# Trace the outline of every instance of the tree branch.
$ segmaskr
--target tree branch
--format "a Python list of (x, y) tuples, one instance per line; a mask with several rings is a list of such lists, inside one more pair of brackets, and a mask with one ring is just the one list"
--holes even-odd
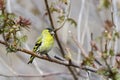
[[(85, 70), (93, 72), (97, 73), (96, 72), (96, 70), (90, 69), (91, 68), (81, 67), (79, 66), (71, 63), (67, 63), (58, 61), (54, 59), (50, 59), (46, 57), (39, 56), (39, 55), (31, 51), (24, 49), (16, 48), (17, 51), (23, 52), (30, 55), (34, 56), (40, 59), (44, 60), (55, 63), (69, 67), (73, 67)], [(0, 39), (0, 43), (6, 46), (9, 46), (7, 43), (1, 40)], [(14, 45), (13, 47), (15, 48)]]
[[(48, 12), (50, 22), (53, 29), (55, 29), (55, 26), (54, 26), (52, 18), (51, 13), (49, 9), (48, 1), (46, 0), (45, 0), (45, 4)], [(64, 50), (62, 46), (58, 37), (57, 33), (55, 31), (55, 36), (56, 40), (61, 52), (61, 53), (64, 58), (65, 52), (64, 54)], [(78, 80), (77, 76), (76, 75), (70, 66), (68, 66), (69, 71), (70, 71), (73, 76), (74, 80)]]
[[(66, 66), (71, 67), (69, 66), (73, 67), (85, 70), (92, 71), (90, 72), (95, 72), (96, 74), (96, 70), (93, 70), (85, 67), (81, 67), (77, 65), (70, 63), (62, 62), (55, 59), (50, 58), (50, 59), (46, 57), (40, 56), (37, 54), (31, 51), (24, 49), (13, 47), (18, 51), (23, 52), (23, 53), (31, 55), (43, 60), (44, 60), (55, 63)], [(0, 43), (6, 46), (11, 46), (5, 42), (1, 40), (0, 39)]]
[[(49, 59), (49, 58), (43, 56), (39, 56), (39, 55), (31, 51), (25, 49), (17, 48), (13, 47), (18, 51), (23, 52), (30, 55), (34, 56), (38, 58), (52, 62), (63, 65), (68, 66), (72, 66), (77, 68), (81, 68), (79, 66), (67, 63), (58, 61), (58, 60), (53, 59)], [(1, 40), (0, 39), (0, 43), (6, 46), (8, 46), (10, 45), (5, 42)]]

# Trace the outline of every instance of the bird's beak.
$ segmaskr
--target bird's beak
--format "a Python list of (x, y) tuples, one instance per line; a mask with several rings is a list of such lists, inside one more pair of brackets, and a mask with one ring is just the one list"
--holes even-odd
[(56, 32), (52, 31), (51, 34), (54, 35), (55, 33)]

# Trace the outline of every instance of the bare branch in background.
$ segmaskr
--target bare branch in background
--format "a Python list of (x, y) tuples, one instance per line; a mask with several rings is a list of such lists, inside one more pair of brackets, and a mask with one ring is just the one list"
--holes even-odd
[(44, 73), (43, 75), (37, 74), (18, 74), (10, 75), (4, 74), (0, 74), (0, 76), (7, 77), (46, 77), (59, 75), (71, 75), (69, 73), (63, 72), (55, 72), (53, 73)]
[(78, 47), (81, 51), (82, 56), (86, 58), (88, 57), (87, 53), (85, 51), (80, 43), (79, 44), (77, 40), (73, 35), (71, 31), (70, 32), (71, 36), (73, 40)]

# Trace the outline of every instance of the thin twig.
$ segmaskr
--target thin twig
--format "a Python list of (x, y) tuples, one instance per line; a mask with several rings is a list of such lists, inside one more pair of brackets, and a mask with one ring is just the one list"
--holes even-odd
[(112, 23), (114, 26), (115, 28), (116, 26), (116, 25), (114, 21), (114, 14), (113, 10), (114, 12), (113, 1), (111, 0), (111, 15)]
[[(91, 49), (92, 53), (94, 49), (93, 49), (94, 47), (97, 51), (98, 49), (95, 43), (94, 42), (92, 46), (93, 38), (93, 33), (91, 33)], [(94, 57), (95, 58), (95, 62), (99, 64), (101, 66), (103, 65), (99, 62), (101, 61), (96, 60), (98, 59)]]
[[(81, 53), (84, 58), (88, 58), (88, 56), (81, 44), (76, 40), (72, 33), (71, 34), (73, 40), (79, 48), (80, 50), (81, 48)], [(95, 62), (96, 62), (101, 66), (102, 65), (95, 57)]]
[[(45, 4), (48, 12), (50, 22), (53, 29), (55, 29), (55, 26), (54, 26), (52, 18), (51, 13), (49, 9), (48, 1), (46, 0), (45, 0)], [(55, 31), (55, 37), (61, 52), (61, 53), (64, 58), (64, 54), (65, 56), (64, 50), (58, 37), (57, 33)], [(73, 76), (74, 80), (78, 80), (78, 79), (74, 72), (70, 66), (68, 66), (69, 71), (70, 71)]]
[(76, 45), (80, 48), (78, 49), (81, 49), (81, 53), (83, 57), (87, 58), (88, 56), (84, 49), (83, 50), (82, 44), (81, 46), (79, 42), (78, 44), (78, 42), (75, 37), (74, 37), (72, 33), (71, 32), (71, 36)]
[(67, 12), (63, 22), (59, 27), (54, 30), (55, 32), (62, 28), (68, 19), (70, 12), (71, 7), (71, 3), (70, 2), (72, 1), (68, 0), (69, 1), (68, 4), (68, 10), (67, 11), (69, 12)]
[(47, 0), (43, 0), (45, 1), (46, 8), (48, 13), (49, 20), (50, 18), (50, 23), (52, 28), (55, 29), (54, 25), (51, 14), (49, 7), (48, 2)]
[(114, 75), (115, 75), (112, 70), (110, 66), (107, 61), (108, 60), (103, 58), (107, 67), (110, 74), (111, 75), (113, 76), (109, 76), (114, 80), (116, 80)]
[[(120, 29), (118, 24), (119, 24), (118, 16), (119, 18), (118, 14), (117, 1), (118, 0), (111, 0), (111, 7), (112, 9), (111, 14), (113, 26), (114, 26), (116, 31), (118, 32)], [(117, 37), (114, 42), (113, 40), (113, 46), (114, 54), (117, 54), (118, 48), (118, 44), (119, 42)], [(111, 60), (113, 61), (111, 61), (113, 66), (115, 65), (115, 59), (116, 61), (115, 56), (113, 56)], [(114, 34), (114, 33), (113, 32), (113, 34)]]

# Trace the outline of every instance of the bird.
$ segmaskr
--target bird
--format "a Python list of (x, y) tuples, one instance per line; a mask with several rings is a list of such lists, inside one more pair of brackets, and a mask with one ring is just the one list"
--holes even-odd
[[(43, 55), (44, 54), (49, 58), (50, 58), (48, 54), (48, 53), (52, 48), (54, 44), (54, 35), (55, 33), (53, 29), (49, 28), (45, 28), (42, 32), (40, 36), (38, 38), (33, 48), (33, 52)], [(28, 64), (33, 62), (33, 61), (35, 57), (36, 56), (33, 56), (31, 55), (30, 59), (28, 63)]]

